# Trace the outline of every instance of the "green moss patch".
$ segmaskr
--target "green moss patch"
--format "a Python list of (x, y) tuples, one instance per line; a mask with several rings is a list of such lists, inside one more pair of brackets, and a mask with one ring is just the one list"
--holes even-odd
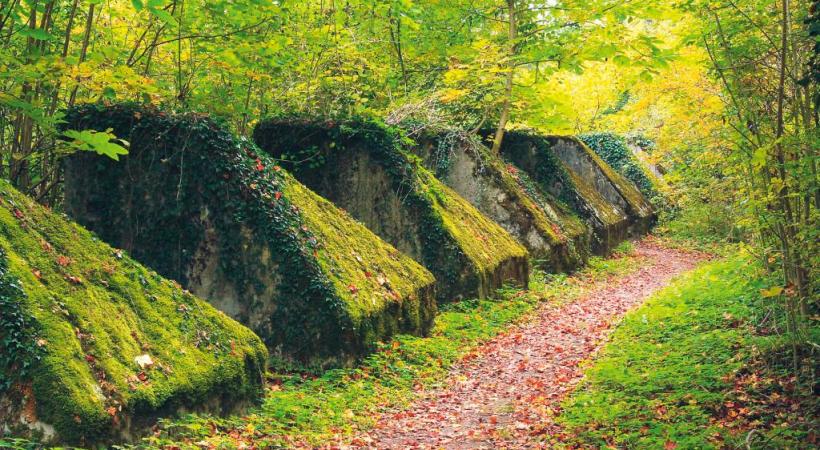
[(130, 154), (118, 163), (90, 155), (76, 155), (67, 162), (66, 203), (69, 213), (98, 233), (105, 240), (129, 249), (136, 258), (209, 300), (256, 331), (276, 355), (310, 365), (336, 366), (350, 364), (396, 332), (423, 334), (431, 327), (435, 313), (434, 278), (428, 271), (380, 239), (341, 210), (307, 189), (247, 140), (238, 139), (208, 118), (192, 115), (172, 115), (132, 105), (110, 107), (84, 106), (68, 114), (73, 128), (113, 129), (116, 135), (131, 142)]
[(580, 176), (572, 170), (552, 151), (550, 143), (542, 136), (530, 131), (518, 130), (506, 133), (501, 149), (502, 155), (524, 171), (537, 187), (550, 194), (568, 206), (588, 223), (593, 232), (589, 247), (593, 253), (607, 254), (624, 238), (627, 225), (627, 216), (621, 209), (607, 201), (595, 188), (590, 181)]
[(257, 336), (213, 307), (100, 241), (87, 230), (36, 204), (0, 179), (0, 379), (0, 425), (22, 435), (85, 445), (114, 441), (140, 431), (159, 416), (173, 414), (178, 408), (227, 411), (260, 395), (267, 351)]
[(528, 249), (531, 257), (540, 268), (554, 272), (571, 270), (583, 264), (587, 254), (586, 241), (587, 227), (549, 194), (545, 193), (514, 165), (492, 155), (489, 149), (472, 138), (461, 136), (457, 133), (444, 132), (422, 138), (414, 150), (424, 161), (425, 166), (435, 171), (436, 176), (456, 191), (484, 214), (498, 223)]
[(485, 217), (465, 200), (434, 177), (408, 150), (411, 143), (398, 130), (371, 121), (323, 122), (293, 118), (281, 118), (262, 121), (254, 132), (254, 139), (261, 148), (275, 157), (302, 182), (361, 220), (374, 232), (430, 269), (436, 277), (439, 301), (448, 301), (462, 297), (487, 296), (509, 279), (526, 285), (528, 274), (526, 249), (497, 224)]

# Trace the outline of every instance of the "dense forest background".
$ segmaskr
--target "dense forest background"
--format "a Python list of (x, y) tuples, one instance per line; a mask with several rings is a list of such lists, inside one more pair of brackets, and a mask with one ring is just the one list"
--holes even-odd
[(742, 241), (783, 283), (765, 293), (785, 312), (795, 338), (794, 365), (799, 365), (798, 346), (816, 308), (820, 195), (817, 170), (820, 112), (820, 22), (817, 2), (781, 0), (682, 0), (667, 2), (612, 0), (387, 0), (383, 1), (343, 0), (277, 1), (247, 0), (1, 0), (0, 5), (0, 152), (2, 176), (43, 203), (59, 209), (62, 179), (59, 159), (71, 152), (93, 150), (116, 158), (128, 145), (109, 133), (61, 129), (65, 110), (81, 103), (127, 101), (155, 104), (167, 110), (206, 113), (246, 136), (260, 118), (298, 114), (331, 118), (366, 116), (414, 133), (427, 127), (461, 134), (484, 128), (493, 129), (496, 150), (506, 129), (528, 127), (551, 133), (617, 132), (645, 150), (646, 160), (664, 172), (658, 206), (666, 217), (662, 225), (694, 238)]

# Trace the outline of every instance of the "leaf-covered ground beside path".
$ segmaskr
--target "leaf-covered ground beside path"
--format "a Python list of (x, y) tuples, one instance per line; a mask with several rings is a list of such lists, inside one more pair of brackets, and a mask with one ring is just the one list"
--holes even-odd
[(587, 268), (571, 276), (534, 274), (529, 291), (505, 290), (499, 292), (499, 300), (468, 300), (445, 306), (436, 318), (436, 325), (430, 337), (400, 336), (364, 361), (358, 368), (329, 371), (321, 375), (299, 374), (292, 371), (286, 374), (271, 374), (269, 388), (262, 406), (245, 416), (225, 419), (197, 415), (165, 423), (157, 434), (144, 441), (140, 448), (162, 448), (166, 446), (183, 449), (216, 448), (311, 448), (331, 442), (346, 442), (374, 425), (381, 412), (388, 408), (404, 408), (425, 391), (435, 388), (447, 379), (450, 368), (465, 356), (544, 304), (557, 304), (570, 301), (599, 286), (610, 283), (637, 270), (643, 263), (644, 255), (632, 253), (629, 244), (621, 247), (621, 254), (609, 259), (593, 258)]
[(596, 285), (581, 296), (558, 304), (548, 303), (541, 306), (532, 319), (514, 326), (469, 354), (453, 368), (445, 386), (428, 393), (409, 408), (384, 413), (372, 430), (352, 441), (353, 446), (365, 448), (449, 448), (456, 449), (479, 448), (530, 448), (552, 445), (543, 438), (554, 430), (553, 423), (562, 399), (570, 392), (583, 375), (580, 363), (593, 355), (624, 313), (639, 305), (654, 292), (663, 287), (675, 276), (692, 268), (706, 257), (702, 254), (663, 247), (650, 238), (636, 244), (635, 254), (640, 261), (637, 269), (630, 273)]
[[(657, 294), (641, 308), (629, 314), (587, 373), (587, 380), (566, 403), (559, 423), (564, 427), (558, 438), (569, 447), (695, 449), (714, 448), (797, 449), (818, 447), (818, 418), (820, 403), (805, 384), (802, 388), (789, 368), (789, 341), (782, 336), (783, 326), (772, 306), (783, 299), (761, 297), (774, 283), (750, 257), (736, 255), (713, 262), (691, 273)], [(810, 371), (812, 362), (810, 349), (804, 349), (806, 369)], [(807, 340), (817, 342), (820, 332), (815, 326)]]

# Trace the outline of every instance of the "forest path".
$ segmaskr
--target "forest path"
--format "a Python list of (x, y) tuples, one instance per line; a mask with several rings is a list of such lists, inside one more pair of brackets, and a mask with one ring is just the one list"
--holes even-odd
[(642, 266), (629, 274), (596, 286), (583, 296), (562, 304), (544, 304), (525, 322), (517, 325), (485, 344), (454, 367), (444, 388), (431, 391), (405, 410), (386, 412), (369, 432), (353, 440), (353, 448), (404, 449), (433, 449), (538, 448), (545, 445), (543, 435), (553, 432), (552, 419), (557, 413), (560, 403), (582, 378), (583, 372), (579, 364), (593, 356), (605, 343), (607, 338), (624, 314), (643, 303), (652, 293), (667, 285), (672, 278), (690, 269), (704, 259), (704, 255), (660, 246), (651, 237), (636, 243), (635, 251)]

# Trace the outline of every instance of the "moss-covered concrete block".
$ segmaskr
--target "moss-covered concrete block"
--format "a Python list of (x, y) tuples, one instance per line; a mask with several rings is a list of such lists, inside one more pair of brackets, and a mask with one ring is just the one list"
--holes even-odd
[(233, 412), (261, 394), (267, 354), (262, 341), (248, 329), (180, 287), (144, 267), (119, 250), (109, 247), (83, 228), (42, 207), (0, 180), (0, 432), (42, 440), (92, 446), (135, 438), (161, 417), (184, 411)]
[(526, 173), (495, 155), (474, 136), (468, 136), (455, 132), (443, 132), (419, 138), (414, 150), (422, 159), (426, 167), (435, 173), (436, 177), (452, 188), (480, 211), (499, 224), (527, 248), (534, 263), (542, 269), (554, 272), (570, 271), (584, 264), (589, 252), (589, 228), (564, 205), (542, 190), (529, 179)]
[(261, 148), (283, 162), (300, 181), (365, 223), (371, 230), (430, 269), (437, 278), (438, 301), (451, 301), (459, 298), (486, 297), (507, 280), (526, 285), (528, 280), (527, 250), (496, 223), (483, 215), (468, 202), (432, 175), (408, 150), (409, 144), (399, 131), (374, 122), (320, 122), (296, 119), (274, 119), (261, 122), (254, 132), (254, 139)]
[(577, 138), (568, 136), (544, 136), (528, 131), (511, 131), (505, 134), (501, 151), (503, 156), (528, 173), (540, 187), (571, 206), (593, 229), (592, 249), (594, 253), (607, 254), (620, 242), (630, 237), (642, 234), (650, 228), (655, 218), (654, 211), (638, 189), (613, 170)]
[(395, 333), (424, 334), (431, 328), (436, 311), (433, 274), (382, 240), (341, 210), (305, 187), (248, 141), (236, 138), (209, 119), (192, 115), (174, 116), (123, 104), (112, 108), (83, 107), (70, 113), (69, 122), (73, 128), (113, 129), (116, 135), (131, 142), (130, 153), (119, 162), (92, 155), (74, 155), (66, 163), (66, 210), (78, 221), (98, 233), (102, 239), (129, 250), (135, 258), (182, 285), (259, 333), (274, 355), (312, 365), (335, 366), (349, 364)]

